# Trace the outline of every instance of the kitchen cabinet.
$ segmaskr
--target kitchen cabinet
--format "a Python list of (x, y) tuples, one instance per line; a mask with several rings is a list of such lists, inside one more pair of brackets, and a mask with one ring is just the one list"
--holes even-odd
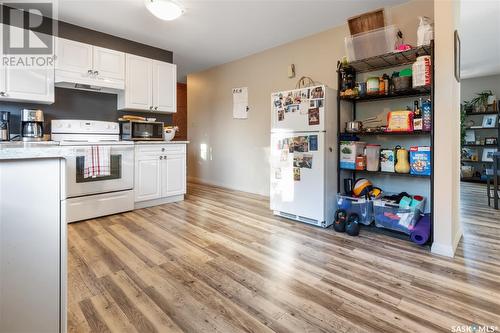
[(172, 64), (153, 60), (153, 70), (152, 74), (153, 78), (152, 93), (154, 111), (174, 113), (176, 110), (176, 81), (177, 76), (176, 71), (176, 65)]
[(176, 113), (176, 65), (138, 56), (126, 54), (126, 69), (125, 90), (118, 94), (118, 109), (123, 110), (128, 110), (149, 111), (157, 113)]
[[(50, 104), (54, 103), (54, 69), (49, 67), (30, 67), (17, 64), (17, 66), (4, 66), (0, 67), (0, 101), (29, 102), (46, 104)], [(21, 40), (16, 42), (16, 38), (22, 38), (24, 33), (23, 29), (15, 27), (10, 27), (10, 33), (11, 43), (17, 43), (23, 45)], [(21, 60), (25, 58), (24, 56), (9, 55), (4, 53), (2, 48), (0, 54), (8, 59), (8, 57), (20, 57), (17, 59)], [(4, 26), (0, 24), (0, 33), (3, 33)], [(49, 57), (52, 55), (41, 55), (44, 57)]]
[(82, 76), (88, 76), (93, 67), (92, 59), (93, 55), (93, 46), (91, 45), (61, 38), (56, 39), (56, 69), (59, 71), (70, 72)]
[(126, 54), (126, 70), (125, 91), (118, 95), (118, 109), (152, 110), (152, 60), (147, 58)]
[(74, 88), (79, 87), (107, 92), (114, 92), (124, 89), (125, 75), (125, 53), (118, 51), (79, 42), (62, 38), (57, 38), (56, 43), (56, 66), (55, 64), (56, 83), (58, 86)]
[(167, 197), (186, 193), (186, 156), (179, 154), (175, 154), (171, 155), (166, 155), (166, 159), (163, 160), (162, 165), (162, 196)]
[(37, 103), (50, 104), (54, 103), (54, 70), (45, 68), (22, 68), (6, 67), (2, 70), (0, 70), (0, 101), (35, 102)]
[(0, 332), (66, 332), (66, 224), (64, 218), (63, 199), (64, 179), (61, 175), (64, 167), (64, 159), (37, 159), (0, 160), (0, 306)]
[(135, 194), (136, 208), (148, 207), (153, 205), (182, 200), (186, 190), (186, 145), (183, 143), (177, 144), (173, 143), (167, 144), (154, 143), (152, 144), (140, 144), (136, 145), (135, 164), (135, 183), (134, 190)]
[(147, 155), (138, 157), (135, 164), (135, 184), (134, 188), (135, 196), (135, 201), (142, 201), (156, 199), (160, 198), (162, 196), (161, 175), (163, 171), (162, 162), (159, 156), (152, 155), (152, 156)]

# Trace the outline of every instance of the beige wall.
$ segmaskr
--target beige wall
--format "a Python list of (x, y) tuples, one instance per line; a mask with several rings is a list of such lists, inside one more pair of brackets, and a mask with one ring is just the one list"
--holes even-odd
[(497, 99), (500, 99), (500, 75), (494, 75), (490, 76), (486, 76), (466, 79), (461, 80), (461, 101), (468, 100), (475, 98), (477, 93), (486, 90), (490, 90), (496, 95)]
[(455, 0), (437, 0), (434, 6), (435, 20), (435, 79), (436, 87), (434, 105), (435, 112), (434, 167), (434, 241), (432, 247), (433, 252), (452, 257), (461, 235), (459, 203), (460, 199), (460, 102), (460, 85), (454, 77), (454, 32), (459, 26), (460, 2)]
[[(308, 76), (333, 88), (337, 89), (336, 74), (336, 62), (345, 54), (344, 39), (348, 34), (348, 29), (345, 25), (229, 63), (198, 73), (188, 75), (188, 92), (189, 150), (188, 177), (201, 181), (226, 187), (265, 195), (269, 195), (269, 174), (268, 149), (270, 138), (270, 94), (274, 91), (294, 88), (298, 77)], [(391, 23), (398, 25), (405, 35), (405, 41), (412, 44), (416, 43), (417, 16), (423, 15), (433, 17), (433, 1), (417, 0), (406, 4), (394, 7), (388, 11)], [(232, 115), (232, 87), (248, 86), (250, 110), (248, 120), (233, 120)], [(296, 66), (296, 78), (287, 79), (287, 66), (292, 63)], [(201, 152), (206, 149), (206, 153)]]

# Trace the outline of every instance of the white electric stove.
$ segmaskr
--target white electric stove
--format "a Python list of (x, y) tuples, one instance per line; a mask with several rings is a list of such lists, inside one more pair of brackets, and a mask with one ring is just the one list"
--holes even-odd
[[(51, 127), (51, 139), (61, 145), (74, 147), (74, 156), (66, 159), (66, 201), (65, 199), (67, 222), (69, 223), (122, 212), (134, 209), (134, 196), (133, 192), (134, 176), (134, 142), (120, 141), (119, 124), (115, 122), (110, 122), (86, 120), (52, 120)], [(84, 164), (86, 150), (95, 145), (110, 146), (111, 175), (102, 177), (90, 178), (84, 178)]]

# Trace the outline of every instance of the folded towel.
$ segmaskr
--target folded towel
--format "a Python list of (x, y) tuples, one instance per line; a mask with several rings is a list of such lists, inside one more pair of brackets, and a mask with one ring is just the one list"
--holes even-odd
[(84, 163), (84, 178), (93, 178), (107, 176), (111, 175), (110, 154), (110, 147), (102, 146), (92, 146), (86, 149)]

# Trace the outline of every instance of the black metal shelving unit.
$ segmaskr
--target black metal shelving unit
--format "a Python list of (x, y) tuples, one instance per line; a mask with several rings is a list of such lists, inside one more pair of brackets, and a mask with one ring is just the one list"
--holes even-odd
[[(497, 148), (498, 151), (500, 151), (500, 126), (496, 125), (498, 126), (492, 127), (484, 127), (468, 128), (465, 130), (483, 131), (496, 130), (497, 144), (462, 144), (461, 147), (465, 147), (476, 148), (481, 149), (478, 153), (481, 160), (482, 156), (482, 148)], [(466, 116), (476, 116), (493, 115), (497, 115), (497, 125), (500, 119), (500, 106), (497, 105), (497, 110), (492, 110), (481, 112), (466, 112)], [(486, 180), (480, 177), (474, 176), (472, 177), (462, 177), (460, 181), (465, 182), (480, 183), (485, 184)], [(461, 165), (469, 163), (476, 165), (479, 164), (490, 165), (494, 162), (489, 161), (473, 160), (465, 160), (461, 159)], [(498, 105), (500, 104), (500, 99), (497, 104)]]
[[(338, 186), (337, 191), (341, 193), (341, 172), (350, 172), (353, 178), (355, 178), (356, 173), (370, 174), (387, 176), (415, 178), (421, 179), (429, 182), (430, 191), (429, 204), (431, 231), (429, 242), (430, 245), (433, 240), (434, 172), (434, 96), (435, 92), (434, 63), (434, 41), (428, 46), (414, 48), (410, 50), (402, 52), (390, 53), (352, 62), (349, 65), (354, 68), (355, 75), (362, 73), (376, 71), (413, 64), (419, 56), (428, 55), (431, 57), (431, 85), (417, 89), (411, 89), (390, 95), (367, 96), (361, 97), (340, 96), (340, 89), (342, 81), (339, 70), (337, 74), (339, 91), (337, 97), (337, 133), (338, 137), (356, 136), (361, 137), (367, 136), (374, 137), (394, 136), (412, 138), (410, 137), (422, 136), (429, 137), (431, 152), (431, 176), (417, 176), (409, 174), (402, 174), (378, 171), (372, 172), (365, 170), (349, 170), (340, 168), (340, 149), (338, 149), (337, 182)], [(361, 103), (417, 97), (423, 96), (428, 96), (431, 101), (431, 121), (432, 127), (430, 132), (418, 131), (408, 133), (406, 132), (373, 132), (347, 133), (343, 132), (341, 120), (341, 107), (342, 103), (350, 103), (352, 107), (352, 120), (356, 119), (356, 107), (357, 103)], [(377, 229), (377, 231), (398, 238), (404, 238), (401, 233), (393, 231), (371, 227), (365, 227), (369, 230)]]

